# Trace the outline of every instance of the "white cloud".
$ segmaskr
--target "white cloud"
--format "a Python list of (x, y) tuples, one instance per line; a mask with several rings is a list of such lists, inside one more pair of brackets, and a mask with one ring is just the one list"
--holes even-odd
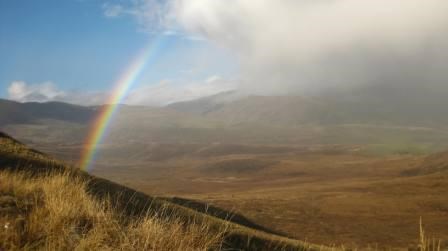
[[(226, 80), (217, 75), (212, 75), (201, 81), (187, 83), (176, 80), (165, 80), (161, 81), (157, 84), (152, 84), (144, 85), (131, 91), (122, 103), (133, 105), (138, 105), (161, 106), (176, 102), (190, 100), (223, 92), (236, 89), (236, 81), (230, 80)], [(20, 102), (47, 102), (56, 101), (82, 105), (97, 105), (104, 104), (108, 99), (109, 93), (103, 92), (93, 92), (89, 93), (78, 91), (63, 91), (58, 89), (56, 85), (51, 82), (47, 82), (35, 84), (29, 84), (23, 81), (13, 81), (8, 88), (8, 98)]]
[(175, 81), (165, 80), (155, 85), (148, 85), (138, 88), (130, 93), (124, 103), (135, 105), (142, 105), (161, 106), (177, 102), (191, 100), (206, 96), (213, 95), (218, 93), (235, 89), (235, 81), (225, 80), (215, 75), (209, 77), (205, 80), (186, 84)]
[(104, 15), (107, 17), (112, 18), (117, 17), (123, 14), (124, 10), (122, 6), (117, 4), (107, 4), (107, 3), (103, 5)]
[(70, 103), (84, 105), (94, 105), (103, 104), (107, 98), (107, 93), (89, 93), (73, 91), (69, 92), (63, 91), (58, 89), (56, 85), (49, 81), (48, 82), (33, 84), (29, 84), (24, 81), (13, 81), (8, 88), (8, 98), (20, 102), (44, 102), (57, 101)]
[(222, 78), (221, 77), (217, 75), (213, 75), (213, 76), (208, 77), (205, 82), (208, 84), (209, 84), (222, 80)]
[(241, 88), (256, 91), (288, 93), (292, 90), (302, 91), (307, 89), (377, 83), (399, 83), (418, 82), (423, 80), (437, 82), (446, 81), (447, 75), (442, 66), (447, 64), (448, 41), (448, 32), (445, 28), (448, 24), (448, 1), (442, 0), (315, 0), (231, 0), (227, 1), (205, 0), (175, 0), (173, 4), (178, 22), (189, 31), (209, 39), (232, 50), (240, 59), (245, 82)]
[[(415, 84), (446, 83), (448, 79), (448, 29), (448, 1), (443, 0), (239, 0), (132, 0), (103, 5), (104, 15), (110, 18), (129, 16), (136, 20), (140, 29), (149, 32), (156, 32), (169, 36), (180, 36), (188, 40), (213, 42), (227, 49), (237, 57), (240, 68), (238, 81), (230, 81), (214, 75), (198, 82), (173, 80), (162, 81), (158, 84), (148, 84), (131, 91), (125, 103), (143, 105), (160, 105), (202, 97), (237, 88), (244, 93), (271, 94), (288, 94), (358, 85), (381, 84)], [(98, 103), (105, 99), (105, 94), (92, 94), (86, 99), (84, 95), (75, 95), (71, 92), (56, 96), (65, 100), (91, 100), (95, 97)], [(19, 84), (10, 90), (18, 100), (27, 98), (23, 87)], [(181, 72), (187, 80), (194, 76), (196, 69), (187, 69)]]
[(171, 13), (171, 0), (164, 1), (158, 0), (133, 0), (117, 3), (107, 3), (103, 4), (103, 12), (106, 17), (113, 18), (121, 16), (130, 16), (136, 19), (140, 30), (147, 32), (160, 32), (166, 35), (176, 35), (177, 33), (173, 20), (174, 18)]
[(10, 99), (22, 102), (29, 102), (34, 101), (39, 102), (43, 102), (53, 100), (65, 96), (65, 92), (58, 90), (52, 82), (45, 82), (43, 83), (30, 85), (23, 81), (13, 81), (10, 85), (8, 89), (8, 94)]
[(163, 32), (164, 35), (169, 36), (173, 36), (178, 35), (178, 32), (173, 30), (167, 30)]
[[(178, 21), (191, 31), (201, 34), (232, 47), (246, 53), (261, 53), (272, 54), (274, 49), (276, 55), (280, 52), (289, 54), (293, 52), (308, 56), (315, 54), (324, 54), (332, 50), (359, 42), (370, 44), (384, 43), (402, 46), (401, 42), (407, 39), (407, 46), (412, 45), (415, 39), (419, 39), (427, 33), (431, 33), (445, 24), (448, 18), (446, 14), (448, 3), (443, 0), (428, 0), (424, 2), (420, 0), (333, 0), (329, 1), (319, 0), (314, 1), (300, 0), (237, 0), (227, 1), (205, 0), (176, 0), (175, 5)], [(296, 57), (298, 61), (304, 58)]]
[(443, 0), (269, 0), (133, 0), (119, 7), (112, 5), (105, 8), (105, 15), (130, 15), (135, 17), (141, 27), (148, 31), (170, 30), (183, 35), (185, 39), (209, 40), (230, 49), (238, 57), (241, 68), (242, 89), (248, 92), (285, 93), (310, 89), (378, 83), (395, 83), (446, 82), (448, 74), (444, 66), (448, 64), (448, 1)]

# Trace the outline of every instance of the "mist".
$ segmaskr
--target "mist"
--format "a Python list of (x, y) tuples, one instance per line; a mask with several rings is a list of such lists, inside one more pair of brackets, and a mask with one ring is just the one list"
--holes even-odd
[(175, 16), (177, 23), (191, 34), (202, 36), (235, 53), (241, 66), (239, 89), (244, 92), (262, 94), (299, 94), (331, 89), (340, 89), (374, 85), (392, 85), (405, 88), (409, 86), (444, 86), (447, 80), (448, 46), (448, 2), (443, 0), (313, 0), (284, 0), (280, 1), (268, 0), (231, 0), (227, 1), (205, 0), (178, 0), (173, 2), (171, 16)]

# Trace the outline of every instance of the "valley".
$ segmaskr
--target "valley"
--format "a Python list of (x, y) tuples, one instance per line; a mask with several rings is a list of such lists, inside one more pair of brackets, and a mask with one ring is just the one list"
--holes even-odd
[(448, 239), (448, 215), (448, 184), (446, 173), (437, 173), (425, 176), (407, 177), (406, 172), (421, 165), (422, 158), (409, 155), (381, 157), (373, 157), (351, 152), (307, 152), (302, 150), (298, 152), (254, 154), (236, 154), (197, 158), (186, 157), (162, 161), (150, 166), (128, 166), (125, 170), (111, 169), (105, 166), (94, 170), (95, 174), (127, 185), (144, 192), (170, 197), (177, 196), (190, 198), (208, 203), (244, 215), (253, 221), (294, 238), (327, 245), (342, 245), (354, 247), (376, 246), (385, 247), (402, 247), (416, 240), (416, 233), (419, 217), (423, 218), (429, 232), (441, 239)]
[[(275, 232), (292, 238), (330, 246), (341, 246), (353, 248), (405, 248), (418, 242), (418, 224), (421, 216), (428, 236), (448, 240), (448, 174), (444, 166), (448, 161), (448, 156), (433, 154), (448, 149), (448, 130), (444, 123), (438, 120), (409, 124), (397, 117), (402, 122), (368, 122), (353, 114), (343, 120), (315, 120), (308, 115), (324, 117), (328, 110), (315, 111), (315, 106), (322, 108), (321, 103), (309, 103), (288, 98), (276, 108), (271, 100), (261, 102), (272, 107), (257, 114), (251, 107), (256, 107), (261, 99), (253, 98), (217, 105), (209, 100), (200, 101), (201, 109), (210, 105), (210, 109), (196, 111), (195, 101), (181, 103), (182, 110), (176, 110), (176, 104), (161, 108), (124, 106), (120, 108), (103, 141), (98, 147), (93, 168), (89, 173), (155, 196), (165, 198), (187, 198), (245, 216), (248, 220)], [(58, 108), (31, 118), (25, 116), (14, 122), (12, 117), (2, 124), (1, 129), (36, 149), (76, 166), (83, 148), (83, 142), (90, 128), (86, 120), (97, 108), (79, 108), (80, 115), (77, 120), (68, 120), (63, 116), (68, 108), (54, 103)], [(281, 115), (292, 104), (307, 104), (312, 112), (293, 112)]]
[[(118, 154), (125, 149), (133, 149), (131, 145), (123, 148), (105, 147), (98, 156), (97, 163), (91, 173), (146, 193), (161, 197), (183, 197), (206, 203), (241, 215), (271, 230), (293, 238), (321, 244), (359, 248), (368, 246), (385, 248), (406, 246), (417, 241), (418, 220), (421, 216), (429, 235), (442, 239), (448, 239), (448, 196), (448, 183), (446, 170), (425, 175), (415, 174), (414, 170), (419, 169), (424, 165), (427, 156), (407, 153), (381, 155), (369, 153), (363, 146), (323, 145), (310, 147), (290, 145), (186, 144), (154, 144), (129, 154)], [(70, 160), (70, 148), (52, 149), (48, 146), (38, 148), (64, 159)]]

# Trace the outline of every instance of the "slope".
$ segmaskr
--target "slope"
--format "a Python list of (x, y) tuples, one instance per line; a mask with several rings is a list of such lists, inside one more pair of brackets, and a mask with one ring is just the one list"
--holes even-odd
[(426, 156), (417, 167), (412, 168), (407, 171), (406, 171), (402, 174), (407, 175), (414, 176), (418, 175), (441, 174), (447, 174), (448, 172), (448, 152), (446, 151), (442, 151), (444, 152), (440, 152)]
[(448, 124), (446, 108), (448, 91), (446, 87), (428, 84), (423, 85), (409, 85), (405, 88), (387, 83), (374, 85), (348, 88), (331, 89), (310, 95), (299, 95), (295, 94), (279, 96), (239, 96), (234, 92), (220, 94), (195, 100), (171, 104), (167, 107), (183, 112), (201, 114), (206, 117), (222, 121), (228, 124), (237, 125), (242, 123), (265, 124), (287, 127), (308, 124), (330, 125), (341, 124), (380, 124), (410, 126), (444, 126)]
[(0, 126), (7, 124), (18, 124), (33, 123), (39, 120), (46, 119), (58, 120), (70, 122), (85, 123), (91, 120), (95, 114), (95, 110), (92, 108), (75, 105), (59, 102), (37, 103), (38, 102), (22, 103), (8, 100), (0, 99)]
[(426, 158), (423, 163), (421, 167), (422, 171), (427, 174), (431, 173), (442, 172), (447, 172), (448, 170), (448, 152), (442, 152), (440, 153), (434, 154)]
[(21, 175), (27, 179), (36, 179), (48, 180), (49, 175), (58, 175), (63, 174), (70, 177), (69, 180), (77, 180), (83, 182), (89, 195), (99, 201), (104, 201), (105, 199), (114, 204), (114, 208), (120, 212), (125, 217), (132, 219), (144, 216), (162, 217), (171, 216), (175, 215), (177, 220), (188, 226), (192, 224), (206, 225), (208, 229), (216, 231), (224, 231), (223, 236), (222, 248), (249, 250), (299, 250), (316, 249), (316, 247), (294, 240), (270, 234), (198, 212), (183, 206), (178, 205), (166, 199), (152, 197), (109, 181), (95, 177), (81, 171), (69, 167), (60, 162), (29, 148), (5, 134), (0, 133), (0, 170), (4, 176), (9, 172), (14, 174)]

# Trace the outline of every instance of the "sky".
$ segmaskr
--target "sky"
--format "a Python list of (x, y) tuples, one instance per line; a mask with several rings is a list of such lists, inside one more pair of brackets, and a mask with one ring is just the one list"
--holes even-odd
[(129, 85), (129, 90), (121, 101), (128, 104), (159, 105), (206, 96), (228, 90), (235, 90), (247, 94), (274, 95), (299, 95), (314, 94), (323, 90), (353, 88), (375, 85), (389, 85), (405, 89), (410, 86), (448, 85), (448, 1), (444, 0), (190, 0), (45, 0), (36, 1), (16, 0), (2, 0), (0, 6), (0, 96), (20, 101), (40, 101), (57, 100), (84, 104), (104, 102), (147, 45), (155, 44), (138, 75)]
[[(113, 89), (120, 77), (143, 49), (156, 40), (161, 41), (152, 54), (140, 75), (132, 85), (130, 93), (131, 99), (124, 102), (139, 104), (159, 104), (211, 94), (230, 88), (224, 80), (236, 76), (235, 61), (227, 50), (201, 38), (173, 32), (150, 20), (141, 21), (136, 14), (119, 13), (113, 9), (120, 4), (136, 9), (142, 7), (140, 2), (80, 0), (42, 0), (38, 1), (18, 0), (5, 0), (0, 2), (0, 97), (14, 99), (20, 101), (38, 101), (59, 100), (84, 104), (104, 102), (105, 98)], [(141, 91), (152, 92), (142, 98)], [(155, 28), (150, 31), (147, 27)]]

